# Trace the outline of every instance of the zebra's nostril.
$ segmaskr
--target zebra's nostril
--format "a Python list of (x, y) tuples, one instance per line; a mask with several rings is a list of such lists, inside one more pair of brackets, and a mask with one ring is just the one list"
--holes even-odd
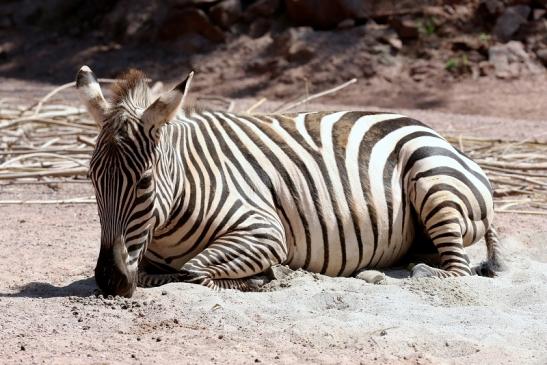
[(106, 295), (117, 295), (129, 297), (133, 294), (136, 286), (136, 274), (128, 271), (124, 263), (116, 257), (116, 250), (109, 249), (111, 250), (101, 250), (95, 271), (95, 280), (100, 290)]
[(136, 285), (135, 275), (128, 275), (119, 271), (115, 268), (101, 268), (97, 266), (95, 273), (96, 282), (100, 290), (106, 295), (117, 295), (129, 297), (133, 295)]

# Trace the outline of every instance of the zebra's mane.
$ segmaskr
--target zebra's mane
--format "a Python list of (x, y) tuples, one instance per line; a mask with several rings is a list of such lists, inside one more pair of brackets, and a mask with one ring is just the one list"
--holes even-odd
[(151, 91), (147, 84), (147, 77), (142, 71), (134, 69), (129, 69), (126, 73), (122, 74), (118, 81), (113, 84), (112, 91), (113, 94), (112, 99), (112, 105), (117, 106), (124, 105), (131, 108), (146, 108), (152, 103)]

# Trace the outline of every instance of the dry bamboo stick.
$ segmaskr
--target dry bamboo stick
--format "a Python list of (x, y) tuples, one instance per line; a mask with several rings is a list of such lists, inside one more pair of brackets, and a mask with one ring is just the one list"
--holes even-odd
[(526, 200), (528, 201), (519, 202), (507, 203), (500, 206), (494, 207), (500, 210), (507, 210), (508, 208), (517, 206), (532, 202), (530, 201), (532, 200)]
[(493, 210), (497, 213), (513, 213), (522, 214), (541, 215), (547, 215), (547, 211), (540, 211), (522, 210), (495, 210), (497, 209)]
[(226, 104), (226, 108), (228, 112), (229, 112), (233, 111), (235, 104), (233, 100), (226, 98), (218, 96), (206, 95), (201, 95), (197, 97), (198, 100), (202, 100), (219, 101)]
[[(73, 82), (67, 83), (57, 87), (47, 94), (37, 103), (36, 108), (34, 114), (35, 115), (39, 113), (41, 109), (43, 104), (50, 98), (54, 95), (63, 90), (71, 87), (75, 87), (76, 86), (76, 82), (74, 80)], [(101, 78), (97, 80), (101, 83), (113, 83), (117, 81), (116, 79), (105, 79)], [(32, 105), (29, 109), (33, 109)]]
[(71, 183), (77, 183), (75, 184), (81, 183), (90, 184), (92, 180), (86, 179), (66, 179), (64, 180), (30, 180), (32, 181), (26, 180), (14, 180), (3, 183), (0, 183), (0, 186), (23, 185), (53, 185)]
[(505, 168), (512, 169), (535, 170), (547, 170), (547, 163), (515, 163), (499, 162), (493, 161), (475, 160), (475, 162), (482, 166), (489, 166)]
[(60, 159), (67, 160), (72, 162), (78, 165), (84, 167), (88, 167), (85, 163), (72, 157), (51, 153), (35, 152), (37, 153), (32, 153), (20, 156), (12, 159), (0, 164), (0, 168), (5, 167), (12, 163), (30, 158), (39, 157), (44, 157)]
[[(519, 143), (523, 145), (530, 144), (535, 145), (539, 144), (540, 145), (545, 145), (547, 142), (529, 140), (523, 143), (520, 143), (523, 141), (507, 139), (493, 138), (474, 137), (468, 136), (462, 136), (463, 140), (467, 141), (478, 142), (492, 142), (500, 144), (515, 144)], [(446, 140), (452, 141), (456, 140), (458, 137), (449, 136), (445, 138), (448, 139)]]
[[(515, 154), (511, 154), (499, 156), (499, 158), (504, 160), (513, 159), (534, 159), (547, 160), (547, 154), (531, 153), (513, 153)], [(547, 148), (546, 151), (544, 152), (547, 152)]]
[(305, 103), (323, 96), (334, 93), (358, 81), (354, 78), (342, 84), (330, 89), (314, 94), (308, 96), (300, 100), (286, 106), (282, 108), (279, 108), (273, 112), (275, 113), (282, 113), (301, 105)]
[(5, 180), (22, 178), (35, 177), (44, 177), (48, 176), (55, 177), (62, 177), (83, 176), (87, 176), (88, 168), (71, 168), (73, 169), (53, 170), (49, 170), (41, 171), (30, 173), (18, 173), (0, 174), (0, 180)]
[(22, 118), (10, 121), (10, 123), (6, 125), (0, 126), (0, 130), (9, 128), (15, 125), (19, 124), (32, 122), (33, 123), (37, 123), (63, 126), (79, 128), (91, 130), (95, 130), (96, 132), (96, 127), (92, 127), (87, 125), (81, 125), (50, 119), (35, 118), (29, 117), (31, 118)]
[(547, 174), (543, 174), (526, 172), (507, 169), (494, 167), (490, 166), (480, 166), (487, 170), (502, 172), (508, 175), (519, 175), (533, 177), (546, 177), (547, 179)]
[(80, 136), (77, 137), (77, 141), (81, 142), (87, 145), (88, 146), (95, 147), (95, 142), (91, 139), (86, 138), (80, 135)]
[(58, 200), (0, 200), (0, 205), (14, 205), (37, 204), (95, 204), (97, 200), (93, 197), (79, 197), (75, 198), (71, 198)]
[[(82, 152), (92, 153), (94, 149), (76, 148), (68, 148), (64, 149), (60, 148), (57, 148), (53, 149), (47, 149), (42, 152), (49, 153), (84, 153)], [(18, 155), (31, 153), (36, 152), (37, 148), (31, 148), (33, 149), (26, 148), (26, 149), (14, 151), (15, 150), (9, 151), (0, 151), (0, 155)]]
[(523, 188), (524, 186), (523, 187), (522, 183), (517, 183), (509, 181), (508, 181), (491, 176), (490, 175), (489, 179), (491, 183), (495, 183), (494, 185), (498, 184), (505, 185), (515, 186)]
[(264, 97), (262, 98), (247, 109), (245, 113), (250, 114), (252, 114), (254, 111), (256, 109), (262, 105), (263, 103), (267, 101), (267, 98)]
[(537, 180), (526, 177), (520, 176), (516, 174), (513, 174), (513, 175), (497, 172), (492, 171), (490, 175), (494, 175), (506, 177), (513, 179), (521, 180), (529, 183), (541, 186), (547, 186), (547, 182), (537, 181)]

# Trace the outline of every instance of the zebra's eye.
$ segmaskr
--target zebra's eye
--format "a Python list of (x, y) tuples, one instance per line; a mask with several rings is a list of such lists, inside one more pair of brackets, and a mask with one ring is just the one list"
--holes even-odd
[(147, 189), (150, 185), (152, 181), (152, 173), (148, 171), (141, 176), (141, 177), (137, 183), (136, 189)]

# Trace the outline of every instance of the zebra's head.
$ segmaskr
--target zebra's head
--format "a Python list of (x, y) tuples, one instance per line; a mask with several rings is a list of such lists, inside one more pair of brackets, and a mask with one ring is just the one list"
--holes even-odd
[(157, 182), (156, 178), (166, 167), (161, 158), (161, 138), (162, 126), (174, 119), (182, 103), (187, 79), (172, 90), (162, 95), (152, 103), (150, 90), (142, 73), (132, 69), (113, 86), (113, 98), (107, 101), (104, 97), (97, 80), (89, 67), (83, 66), (77, 74), (76, 85), (80, 98), (100, 129), (95, 148), (90, 162), (89, 173), (96, 195), (101, 226), (101, 247), (95, 270), (95, 279), (100, 289), (106, 294), (131, 296), (136, 288), (138, 265), (152, 237), (152, 229), (158, 222)]

